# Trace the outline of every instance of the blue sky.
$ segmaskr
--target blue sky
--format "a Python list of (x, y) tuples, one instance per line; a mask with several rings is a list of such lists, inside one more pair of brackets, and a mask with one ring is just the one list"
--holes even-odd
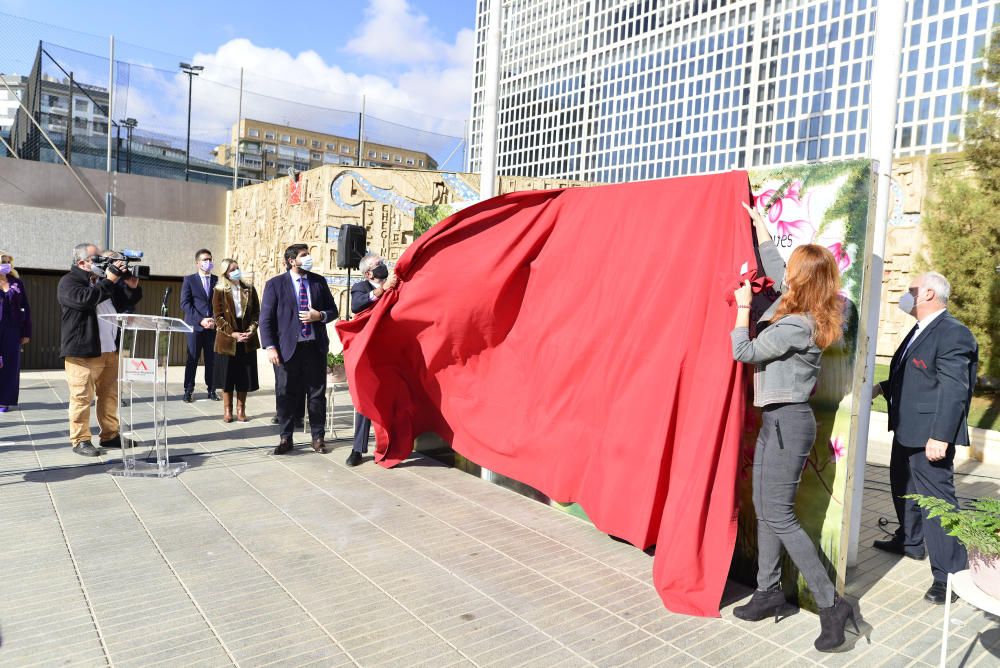
[[(461, 136), (470, 111), (474, 46), (475, 0), (338, 0), (279, 3), (260, 0), (233, 2), (178, 0), (166, 2), (51, 0), (0, 0), (0, 14), (0, 25), (0, 72), (27, 74), (39, 39), (53, 45), (53, 57), (84, 82), (106, 87), (107, 63), (86, 54), (106, 56), (108, 35), (115, 35), (117, 59), (150, 68), (132, 67), (128, 90), (116, 92), (115, 113), (140, 118), (140, 129), (174, 137), (185, 134), (187, 79), (177, 72), (178, 59), (194, 62), (206, 68), (194, 87), (192, 139), (210, 144), (226, 141), (236, 113), (241, 66), (246, 73), (242, 112), (246, 117), (320, 129), (356, 124), (349, 113), (339, 114), (335, 110), (356, 111), (364, 94), (368, 113), (385, 121), (381, 129), (374, 118), (368, 132), (391, 138), (400, 136), (394, 123), (452, 137)], [(454, 142), (427, 135), (420, 140), (450, 154)]]
[[(475, 0), (399, 0), (379, 3), (362, 0), (338, 0), (279, 3), (272, 0), (248, 0), (234, 2), (179, 0), (143, 3), (132, 0), (100, 0), (94, 3), (75, 0), (54, 0), (43, 2), (31, 0), (0, 0), (0, 11), (42, 22), (104, 37), (111, 34), (126, 42), (184, 56), (213, 51), (233, 38), (246, 38), (258, 46), (282, 49), (292, 54), (313, 49), (326, 61), (356, 72), (391, 75), (404, 70), (398, 63), (376, 59), (345, 49), (350, 40), (358, 35), (373, 11), (391, 12), (395, 7), (406, 6), (410, 13), (425, 16), (429, 35), (445, 43), (453, 42), (457, 33), (464, 28), (472, 28), (475, 20)], [(406, 53), (408, 44), (384, 42), (378, 48)]]

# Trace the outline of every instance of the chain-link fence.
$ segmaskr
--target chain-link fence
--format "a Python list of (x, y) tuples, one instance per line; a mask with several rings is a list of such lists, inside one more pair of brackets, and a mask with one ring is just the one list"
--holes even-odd
[[(466, 163), (465, 122), (422, 115), (360, 94), (310, 87), (297, 81), (309, 79), (311, 73), (291, 71), (282, 81), (230, 65), (214, 55), (185, 58), (117, 40), (109, 40), (0, 13), (0, 156), (55, 162), (114, 171), (227, 185), (253, 183), (326, 164), (463, 171)], [(109, 67), (113, 47), (115, 68)]]

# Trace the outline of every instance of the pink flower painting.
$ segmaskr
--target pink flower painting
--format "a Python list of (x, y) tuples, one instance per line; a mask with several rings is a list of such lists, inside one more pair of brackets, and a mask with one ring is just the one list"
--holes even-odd
[(842, 243), (838, 242), (827, 247), (833, 254), (838, 266), (839, 271), (842, 273), (850, 267), (852, 261)]
[(846, 453), (846, 447), (845, 445), (839, 436), (834, 436), (829, 442), (829, 449), (835, 463), (839, 461)]
[[(803, 197), (801, 192), (802, 182), (797, 180), (790, 183), (783, 195), (774, 201), (767, 213), (768, 221), (776, 230), (776, 236), (789, 238), (798, 243), (811, 243), (816, 233), (816, 228), (811, 221), (808, 195)], [(755, 197), (755, 204), (757, 208), (763, 210), (774, 197), (778, 191), (772, 188), (764, 191)]]

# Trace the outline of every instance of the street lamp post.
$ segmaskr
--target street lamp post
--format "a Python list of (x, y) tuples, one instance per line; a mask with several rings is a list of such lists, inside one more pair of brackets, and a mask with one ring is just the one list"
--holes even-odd
[(185, 181), (189, 181), (190, 161), (191, 116), (192, 85), (194, 76), (196, 76), (204, 69), (203, 66), (193, 65), (182, 62), (179, 65), (181, 71), (188, 75), (189, 79), (188, 105), (187, 112), (187, 141), (185, 165)]
[(125, 127), (127, 132), (126, 147), (127, 154), (126, 165), (126, 169), (127, 173), (131, 173), (132, 134), (133, 130), (137, 125), (137, 120), (130, 117), (121, 121), (121, 124)]
[[(122, 146), (121, 133), (121, 122), (115, 124), (116, 139), (115, 144), (115, 172), (121, 172), (120, 155)], [(109, 123), (113, 122), (109, 118)]]

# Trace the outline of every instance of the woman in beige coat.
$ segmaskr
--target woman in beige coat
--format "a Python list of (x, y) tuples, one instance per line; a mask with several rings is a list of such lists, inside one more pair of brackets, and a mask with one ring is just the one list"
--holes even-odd
[(244, 423), (248, 420), (245, 409), (247, 393), (259, 389), (256, 352), (259, 347), (257, 332), (260, 312), (260, 302), (255, 288), (242, 280), (239, 265), (234, 259), (226, 258), (220, 264), (222, 274), (213, 292), (213, 313), (216, 324), (215, 353), (215, 369), (216, 383), (223, 391), (224, 422), (233, 422), (233, 397), (235, 392), (237, 408), (236, 419)]

